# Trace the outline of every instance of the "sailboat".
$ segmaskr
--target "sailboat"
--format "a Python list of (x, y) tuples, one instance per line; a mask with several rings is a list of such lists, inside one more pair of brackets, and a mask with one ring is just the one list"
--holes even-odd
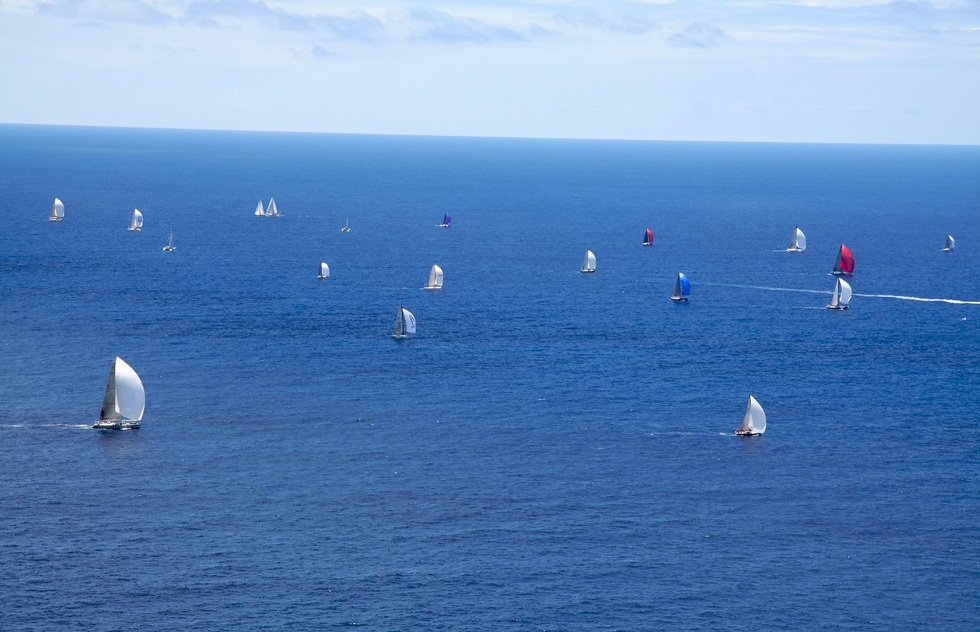
[(445, 228), (449, 228), (451, 225), (451, 221), (452, 219), (450, 214), (446, 213), (445, 212), (444, 217), (442, 223), (438, 226)]
[(279, 212), (276, 204), (274, 198), (270, 197), (270, 201), (266, 209), (265, 214), (266, 216), (275, 217), (281, 216), (281, 213)]
[(766, 429), (766, 416), (764, 410), (755, 398), (750, 395), (742, 426), (735, 434), (743, 436), (749, 436), (762, 435)]
[(654, 239), (653, 231), (651, 229), (647, 228), (645, 232), (643, 240), (642, 245), (647, 246), (652, 246)]
[(596, 259), (594, 254), (591, 250), (587, 250), (585, 256), (581, 272), (586, 273), (594, 273), (596, 268)]
[(61, 200), (56, 197), (51, 208), (49, 220), (53, 222), (60, 222), (64, 220), (64, 206)]
[(409, 337), (416, 332), (416, 320), (413, 314), (402, 306), (400, 306), (397, 316), (392, 336), (397, 339), (404, 339)]
[(423, 289), (432, 290), (438, 290), (443, 288), (443, 279), (444, 275), (441, 267), (437, 265), (433, 265), (431, 269), (427, 284)]
[(145, 407), (145, 396), (143, 384), (135, 371), (122, 358), (116, 357), (110, 372), (106, 387), (99, 421), (94, 424), (92, 428), (103, 429), (139, 429)]
[[(955, 246), (955, 239), (950, 235), (946, 236), (945, 244), (943, 250), (945, 252), (949, 252), (954, 250)], [(52, 221), (57, 221), (53, 218), (52, 216)]]
[(172, 252), (176, 250), (176, 247), (173, 242), (173, 234), (171, 229), (168, 243), (161, 249), (165, 252)]
[(320, 262), (319, 273), (317, 277), (319, 279), (326, 279), (330, 277), (330, 272), (328, 264), (325, 262)]
[(845, 245), (841, 244), (832, 274), (837, 275), (841, 275), (845, 274), (849, 275), (853, 273), (854, 269), (854, 258), (849, 248)]
[(347, 233), (351, 232), (351, 228), (349, 226), (349, 219), (348, 217), (343, 228), (342, 226), (341, 232)]
[(253, 215), (261, 217), (266, 215), (263, 203), (261, 199), (257, 202), (257, 206)]
[(138, 209), (134, 209), (134, 211), (131, 219), (131, 223), (128, 230), (133, 231), (140, 231), (143, 225), (143, 215)]
[(806, 237), (802, 230), (797, 226), (794, 231), (790, 246), (785, 250), (788, 252), (803, 252), (806, 248)]
[(831, 303), (827, 305), (827, 309), (846, 310), (852, 295), (852, 290), (849, 284), (843, 278), (838, 278), (835, 287)]
[(671, 297), (671, 301), (682, 302), (688, 302), (691, 288), (689, 279), (682, 273), (678, 273), (677, 279), (673, 295)]

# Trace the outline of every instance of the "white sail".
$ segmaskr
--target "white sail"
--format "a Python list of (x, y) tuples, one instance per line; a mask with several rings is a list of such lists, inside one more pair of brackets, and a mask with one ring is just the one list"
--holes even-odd
[(404, 324), (404, 332), (407, 334), (416, 334), (416, 320), (413, 314), (409, 310), (402, 308)]
[(344, 227), (340, 230), (343, 232), (348, 233), (346, 232), (351, 232), (351, 230), (349, 226), (349, 218), (346, 219)]
[(400, 306), (396, 319), (395, 326), (393, 332), (393, 337), (398, 338), (407, 338), (411, 334), (416, 333), (416, 321), (414, 315), (408, 310)]
[(330, 274), (330, 270), (328, 264), (325, 262), (320, 262), (320, 265), (318, 278), (323, 279), (329, 278)]
[(62, 202), (59, 198), (55, 198), (52, 206), (49, 219), (54, 222), (63, 221), (64, 217), (64, 206)]
[(831, 302), (827, 307), (829, 309), (843, 310), (847, 308), (852, 295), (852, 290), (850, 286), (845, 280), (838, 277), (834, 290)]
[(806, 237), (802, 230), (797, 226), (794, 231), (790, 246), (787, 249), (788, 252), (803, 252), (806, 247)]
[(585, 273), (594, 272), (596, 268), (596, 259), (594, 254), (591, 250), (587, 250), (581, 271), (581, 272)]
[(949, 251), (953, 251), (955, 247), (955, 239), (950, 235), (946, 236), (945, 244), (943, 250), (947, 252)]
[(176, 250), (174, 243), (173, 234), (171, 230), (167, 245), (163, 246), (163, 251), (168, 252), (172, 252)]
[(279, 216), (280, 214), (277, 208), (276, 202), (275, 202), (274, 198), (270, 198), (270, 201), (267, 207), (265, 215), (270, 216)]
[(139, 377), (132, 367), (120, 358), (116, 357), (110, 372), (105, 391), (100, 419), (93, 427), (100, 428), (122, 428), (127, 427), (138, 428), (143, 416), (145, 407), (145, 394), (143, 385)]
[(131, 219), (131, 223), (128, 230), (133, 231), (138, 231), (142, 229), (143, 223), (143, 215), (138, 209), (134, 209), (134, 211)]
[(444, 277), (443, 270), (437, 265), (433, 265), (430, 271), (429, 279), (425, 288), (431, 290), (443, 288), (443, 281)]
[(260, 216), (260, 217), (265, 215), (265, 211), (264, 206), (262, 200), (259, 200), (256, 208), (254, 214), (256, 216)]
[(764, 410), (755, 398), (750, 395), (743, 422), (741, 429), (736, 434), (748, 435), (763, 434), (766, 429), (766, 416)]

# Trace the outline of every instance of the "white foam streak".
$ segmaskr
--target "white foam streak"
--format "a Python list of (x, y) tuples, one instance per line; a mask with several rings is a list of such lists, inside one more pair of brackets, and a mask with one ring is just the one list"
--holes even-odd
[[(856, 297), (875, 298), (880, 298), (921, 302), (934, 302), (961, 305), (980, 305), (980, 301), (973, 301), (945, 298), (935, 298), (885, 294), (863, 294), (855, 293), (852, 295)], [(706, 283), (702, 282), (701, 285), (714, 285), (727, 287), (773, 291), (824, 294), (829, 295), (833, 293), (832, 291), (825, 291), (794, 288), (787, 288), (764, 286), (729, 284), (720, 284)]]

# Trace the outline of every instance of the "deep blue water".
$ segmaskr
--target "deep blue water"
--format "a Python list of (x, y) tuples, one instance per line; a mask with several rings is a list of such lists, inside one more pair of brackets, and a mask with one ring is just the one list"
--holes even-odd
[[(795, 629), (966, 630), (980, 627), (980, 304), (915, 301), (874, 295), (980, 301), (980, 147), (843, 146), (417, 138), (0, 126), (0, 629), (281, 629), (612, 630)], [(110, 365), (116, 354), (133, 366), (145, 383), (147, 407), (142, 430), (112, 433), (93, 431)], [(829, 273), (841, 242), (855, 253), (854, 298), (847, 312), (824, 310), (835, 280)], [(735, 438), (750, 392), (765, 406), (770, 426), (763, 438)], [(400, 303), (417, 315), (418, 336), (400, 343), (389, 336)], [(690, 305), (668, 301), (678, 271), (693, 281)], [(797, 223), (807, 232), (809, 248), (799, 256), (783, 252)], [(420, 290), (434, 262), (445, 270), (445, 288), (437, 294)], [(284, 217), (255, 218), (255, 203), (272, 195)], [(63, 224), (46, 220), (55, 195), (67, 206)], [(578, 273), (587, 247), (598, 256), (595, 275)], [(125, 230), (134, 207), (146, 216), (141, 234)], [(940, 252), (947, 232), (958, 239), (955, 253)], [(320, 260), (331, 265), (332, 279), (315, 279)], [(639, 245), (647, 226), (656, 232), (653, 249)], [(178, 251), (160, 251), (172, 229)], [(435, 227), (448, 210), (453, 228)]]

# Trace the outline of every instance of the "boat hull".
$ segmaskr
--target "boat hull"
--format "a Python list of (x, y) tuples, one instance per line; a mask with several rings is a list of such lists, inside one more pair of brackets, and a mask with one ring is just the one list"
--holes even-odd
[(826, 309), (835, 310), (844, 310), (848, 309), (848, 305), (828, 305), (827, 304)]
[(92, 426), (94, 429), (107, 430), (125, 430), (129, 429), (136, 430), (140, 428), (140, 422), (131, 422), (109, 421), (101, 421), (96, 423)]
[(791, 247), (786, 249), (786, 253), (787, 252), (799, 253), (804, 251), (803, 249), (796, 247)]
[(680, 297), (673, 296), (669, 299), (675, 302), (688, 302), (690, 298), (681, 296), (682, 297)]
[(752, 430), (739, 430), (735, 432), (735, 436), (761, 436), (762, 433), (757, 432)]

